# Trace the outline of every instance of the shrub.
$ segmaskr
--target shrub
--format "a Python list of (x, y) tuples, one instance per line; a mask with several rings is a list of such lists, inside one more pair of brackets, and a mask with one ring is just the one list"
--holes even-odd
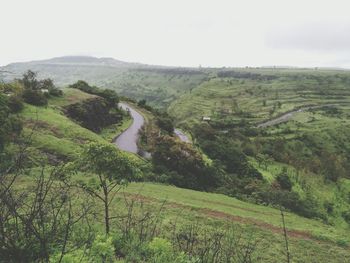
[(149, 244), (148, 247), (151, 254), (154, 262), (169, 262), (172, 258), (173, 254), (172, 247), (171, 243), (167, 240), (162, 238), (155, 237)]
[(39, 90), (25, 89), (22, 96), (23, 96), (24, 101), (30, 104), (37, 106), (43, 106), (47, 105), (48, 101), (46, 96), (40, 91)]
[(22, 99), (17, 96), (10, 96), (8, 102), (8, 106), (11, 112), (14, 113), (20, 112), (23, 108), (23, 103)]
[(98, 235), (95, 239), (90, 250), (89, 259), (90, 257), (90, 262), (106, 262), (104, 263), (110, 262), (114, 262), (115, 260), (113, 241), (112, 237), (109, 237)]
[(66, 107), (66, 114), (71, 118), (79, 122), (82, 126), (95, 132), (99, 132), (102, 128), (107, 126), (113, 124), (117, 123), (122, 120), (123, 115), (119, 110), (113, 109), (111, 105), (103, 98), (93, 98), (83, 101), (85, 102), (77, 103), (73, 104)]
[(347, 223), (350, 224), (350, 210), (342, 212), (342, 216)]
[(50, 96), (54, 96), (58, 97), (63, 95), (63, 91), (62, 90), (55, 87), (54, 87), (50, 89), (49, 90), (49, 94)]
[(283, 172), (277, 176), (276, 179), (276, 180), (280, 186), (283, 190), (291, 191), (292, 189), (293, 184), (292, 183), (291, 179), (289, 177), (286, 172)]
[(159, 127), (160, 128), (165, 131), (169, 134), (172, 134), (174, 130), (174, 126), (172, 118), (166, 114), (162, 114), (157, 117), (157, 124)]

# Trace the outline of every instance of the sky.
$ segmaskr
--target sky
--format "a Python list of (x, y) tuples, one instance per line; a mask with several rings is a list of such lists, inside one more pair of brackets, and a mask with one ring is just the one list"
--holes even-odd
[(21, 0), (0, 0), (0, 66), (13, 62), (26, 61), (69, 55), (87, 55), (101, 57), (111, 57), (125, 61), (160, 65), (217, 67), (242, 66), (288, 66), (311, 67), (337, 67), (350, 68), (350, 1), (345, 0), (186, 0)]

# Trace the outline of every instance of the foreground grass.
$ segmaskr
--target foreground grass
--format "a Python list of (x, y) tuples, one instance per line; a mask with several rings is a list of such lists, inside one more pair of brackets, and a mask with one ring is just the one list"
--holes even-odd
[[(258, 262), (284, 262), (285, 258), (283, 245), (284, 245), (280, 211), (276, 209), (268, 207), (256, 205), (245, 202), (219, 194), (206, 193), (157, 184), (149, 183), (131, 183), (124, 192), (132, 195), (132, 197), (147, 203), (156, 210), (165, 199), (165, 209), (164, 220), (168, 222), (176, 220), (182, 224), (199, 221), (207, 227), (225, 227), (226, 223), (238, 225), (244, 228), (247, 235), (252, 234), (256, 238), (260, 240), (260, 246), (264, 248), (264, 252), (260, 251)], [(348, 262), (350, 259), (350, 253), (348, 246), (350, 240), (349, 235), (349, 229), (330, 226), (318, 221), (304, 218), (291, 213), (286, 212), (285, 215), (291, 250), (293, 258), (293, 262)]]

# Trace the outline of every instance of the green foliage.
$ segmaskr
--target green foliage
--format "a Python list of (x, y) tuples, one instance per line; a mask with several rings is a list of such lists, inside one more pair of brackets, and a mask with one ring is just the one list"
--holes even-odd
[(50, 95), (55, 96), (62, 96), (62, 91), (55, 87), (52, 79), (37, 80), (37, 74), (29, 69), (25, 74), (24, 72), (22, 79), (19, 79), (19, 82), (23, 85), (24, 89), (22, 95), (24, 101), (30, 104), (38, 106), (44, 106), (48, 104), (48, 99), (47, 99)]
[(11, 116), (11, 111), (9, 99), (1, 94), (0, 95), (0, 124), (1, 122), (0, 131), (0, 154), (4, 149), (5, 145), (10, 141), (14, 139), (15, 137), (19, 135), (22, 129), (22, 123), (20, 119), (12, 115)]
[(101, 262), (110, 263), (115, 262), (115, 258), (113, 242), (113, 238), (111, 237), (104, 236), (100, 235), (97, 235), (90, 249), (89, 258), (88, 262)]
[(151, 255), (149, 261), (147, 262), (158, 263), (166, 262), (177, 263), (189, 263), (191, 262), (187, 256), (183, 253), (176, 253), (174, 252), (172, 244), (167, 240), (162, 238), (156, 237), (147, 245)]
[(47, 98), (43, 92), (40, 91), (42, 90), (32, 89), (25, 89), (22, 94), (24, 101), (30, 104), (37, 106), (44, 106), (48, 104), (48, 102)]
[(276, 180), (280, 186), (283, 190), (291, 191), (292, 189), (293, 184), (288, 175), (286, 169), (284, 169), (276, 178)]
[(102, 128), (109, 126), (109, 125), (118, 123), (122, 121), (123, 115), (121, 111), (110, 104), (106, 100), (102, 98), (92, 98), (82, 102), (71, 104), (65, 107), (66, 114), (71, 118), (77, 121), (84, 127), (96, 132), (100, 132)]
[(168, 114), (164, 113), (163, 114), (159, 114), (156, 119), (156, 122), (160, 129), (164, 130), (166, 132), (170, 135), (173, 134), (174, 130), (174, 125), (173, 120)]
[(21, 111), (24, 107), (23, 102), (21, 98), (17, 96), (10, 96), (8, 102), (8, 106), (11, 112), (13, 113), (17, 113)]
[(137, 180), (139, 174), (136, 168), (130, 159), (113, 145), (111, 144), (107, 144), (91, 143), (86, 146), (84, 152), (83, 152), (79, 161), (81, 169), (91, 173), (95, 173), (103, 176), (109, 180), (116, 180), (119, 184), (123, 184), (132, 181)]
[(78, 89), (85, 92), (90, 94), (97, 95), (103, 98), (109, 103), (110, 107), (116, 107), (119, 101), (119, 97), (115, 91), (110, 89), (101, 89), (95, 86), (90, 86), (87, 82), (80, 80), (75, 83), (68, 86), (71, 88)]
[(207, 190), (212, 189), (216, 186), (218, 182), (215, 176), (216, 170), (212, 167), (208, 166), (203, 159), (201, 154), (189, 144), (183, 143), (170, 136), (166, 135), (158, 138), (153, 155), (152, 161), (157, 172), (161, 174), (165, 172), (169, 175), (169, 182), (178, 186), (187, 188)]

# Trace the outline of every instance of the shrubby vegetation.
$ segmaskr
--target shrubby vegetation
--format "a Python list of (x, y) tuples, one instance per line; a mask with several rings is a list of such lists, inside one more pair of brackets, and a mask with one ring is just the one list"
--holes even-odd
[(60, 96), (63, 94), (62, 91), (55, 87), (52, 80), (50, 79), (37, 80), (37, 74), (34, 72), (29, 70), (23, 75), (22, 79), (19, 79), (18, 82), (23, 85), (23, 92), (22, 96), (25, 102), (38, 106), (43, 106), (47, 105), (48, 101), (47, 100), (48, 96)]
[(0, 124), (1, 122), (0, 131), (0, 164), (2, 158), (1, 154), (4, 149), (6, 144), (15, 139), (20, 133), (22, 129), (22, 123), (20, 119), (13, 114), (17, 112), (17, 108), (13, 108), (13, 104), (11, 103), (12, 99), (2, 94), (0, 94)]
[(77, 103), (69, 105), (65, 107), (65, 111), (68, 116), (78, 122), (84, 127), (95, 132), (100, 132), (103, 127), (120, 122), (123, 118), (123, 112), (116, 107), (110, 104), (103, 98), (98, 97), (90, 99)]
[(91, 94), (99, 96), (103, 98), (109, 103), (110, 107), (116, 107), (119, 101), (119, 97), (115, 91), (110, 89), (101, 89), (95, 86), (90, 86), (87, 82), (80, 80), (75, 83), (68, 86), (72, 88), (78, 89), (89, 94)]

